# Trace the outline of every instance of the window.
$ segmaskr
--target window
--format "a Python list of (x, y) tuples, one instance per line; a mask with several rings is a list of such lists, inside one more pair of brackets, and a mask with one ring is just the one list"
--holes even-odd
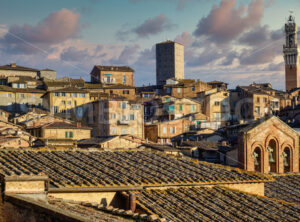
[(167, 133), (167, 129), (165, 125), (163, 128), (163, 134), (166, 134)]
[(261, 102), (260, 101), (260, 98), (258, 96), (257, 98), (257, 103)]
[(215, 101), (214, 105), (217, 106), (221, 105), (220, 104), (220, 102), (219, 101)]
[(80, 93), (80, 97), (84, 98), (85, 96), (86, 98), (86, 94), (84, 93)]
[(127, 117), (126, 119), (126, 115), (122, 115), (121, 117), (121, 121), (126, 121)]
[(169, 87), (167, 87), (167, 92), (168, 94), (171, 93), (171, 88)]
[(138, 104), (132, 104), (130, 107), (131, 110), (139, 110), (141, 106)]
[(183, 109), (183, 108), (182, 104), (179, 104), (179, 110), (182, 111)]
[(54, 95), (54, 96), (59, 97), (60, 95), (60, 93), (59, 92), (55, 92)]
[(66, 131), (65, 134), (65, 138), (73, 138), (73, 133), (71, 130), (70, 132)]
[(221, 119), (221, 113), (215, 113), (215, 119), (216, 121), (220, 121)]
[(112, 134), (116, 134), (117, 132), (116, 128), (112, 128), (111, 130)]
[(180, 93), (181, 92), (181, 88), (177, 88), (177, 93)]
[(122, 133), (123, 135), (127, 133), (126, 129), (122, 129)]
[(266, 103), (267, 103), (267, 98), (263, 98), (263, 102)]
[(196, 105), (192, 105), (191, 107), (191, 111), (194, 112), (196, 111)]
[(111, 119), (116, 119), (116, 114), (114, 113), (111, 114)]
[(261, 107), (257, 106), (255, 108), (255, 113), (260, 114), (260, 108)]
[(68, 101), (67, 104), (70, 105), (71, 105), (71, 101)]
[(71, 97), (77, 97), (77, 93), (71, 93)]
[(176, 134), (176, 127), (170, 127), (169, 131), (170, 129), (170, 133), (174, 134), (175, 132)]
[(165, 98), (166, 102), (170, 102), (170, 98), (168, 97)]
[(12, 95), (13, 94), (9, 93), (7, 94), (10, 99), (12, 96)]
[(58, 106), (53, 106), (53, 113), (58, 113)]
[(135, 115), (134, 114), (130, 114), (130, 120), (135, 120)]
[(79, 117), (83, 117), (83, 107), (76, 107), (76, 116)]
[(66, 103), (63, 99), (61, 102), (62, 105), (65, 105)]
[(126, 102), (122, 102), (121, 101), (120, 106), (122, 109), (126, 109), (127, 107), (127, 103)]
[(61, 95), (62, 97), (66, 97), (66, 93), (64, 92), (62, 92)]
[(129, 94), (129, 90), (123, 90), (123, 94)]
[(126, 77), (127, 76), (123, 75), (123, 84), (126, 84)]
[(192, 87), (192, 91), (195, 91), (195, 87)]
[(25, 98), (25, 94), (20, 94), (20, 98)]
[(110, 94), (113, 94), (113, 90), (110, 90)]

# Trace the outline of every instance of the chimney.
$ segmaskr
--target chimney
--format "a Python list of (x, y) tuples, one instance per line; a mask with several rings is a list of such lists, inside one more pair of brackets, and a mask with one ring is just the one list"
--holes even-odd
[(221, 143), (222, 146), (227, 146), (227, 141), (223, 140)]
[(135, 193), (130, 193), (129, 196), (129, 210), (132, 210), (130, 211), (135, 212), (136, 208), (136, 197)]
[(81, 122), (77, 122), (76, 125), (78, 128), (81, 127)]
[(12, 67), (16, 67), (16, 63), (11, 63), (10, 66)]

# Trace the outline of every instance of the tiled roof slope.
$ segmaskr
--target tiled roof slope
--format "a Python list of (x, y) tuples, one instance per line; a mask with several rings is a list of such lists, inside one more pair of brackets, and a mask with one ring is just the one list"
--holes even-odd
[(273, 178), (262, 174), (252, 173), (232, 168), (228, 168), (204, 162), (193, 161), (187, 158), (180, 158), (170, 157), (164, 154), (147, 151), (121, 151), (117, 152), (81, 151), (0, 151), (0, 174), (7, 175), (27, 175), (43, 173), (49, 176), (51, 185), (56, 188), (63, 187), (81, 187), (142, 186), (181, 185), (204, 184), (248, 182), (259, 182), (272, 180)]
[(8, 65), (1, 65), (0, 68), (0, 70), (10, 70), (25, 71), (29, 71), (36, 72), (40, 70), (21, 66), (15, 65), (16, 66)]
[[(39, 221), (56, 221), (64, 221), (101, 222), (116, 222), (133, 221), (122, 216), (113, 215), (111, 212), (103, 212), (107, 208), (99, 206), (102, 208), (100, 209), (95, 209), (96, 207), (89, 206), (84, 206), (85, 202), (80, 202), (60, 199), (50, 198), (49, 200), (41, 199), (34, 199), (27, 196), (14, 195), (10, 194), (5, 196), (5, 200), (17, 206), (21, 206), (23, 210), (24, 209), (32, 209), (36, 210), (39, 214)], [(127, 218), (131, 218), (128, 215)]]
[(106, 66), (96, 65), (95, 67), (100, 70), (103, 71), (121, 71), (130, 72), (134, 72), (134, 70), (128, 66)]
[(300, 174), (296, 174), (294, 175), (286, 175), (276, 176), (275, 178), (276, 180), (272, 182), (265, 183), (265, 195), (269, 197), (274, 198), (285, 201), (295, 203), (299, 205), (300, 205)]
[(202, 187), (187, 188), (160, 190), (148, 190), (141, 192), (138, 197), (137, 205), (143, 209), (149, 214), (156, 214), (161, 218), (165, 218), (169, 221), (179, 222), (180, 221), (225, 221), (223, 222), (232, 221), (299, 221), (300, 217), (300, 206), (289, 204), (263, 197), (253, 195), (221, 187), (214, 187), (212, 188)]

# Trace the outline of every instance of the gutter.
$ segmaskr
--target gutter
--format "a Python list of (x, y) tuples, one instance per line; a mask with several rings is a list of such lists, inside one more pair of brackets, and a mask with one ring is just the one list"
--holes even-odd
[(93, 192), (108, 192), (129, 191), (140, 191), (148, 189), (156, 188), (160, 188), (165, 187), (163, 188), (174, 187), (195, 187), (211, 185), (218, 185), (237, 184), (241, 184), (260, 183), (271, 182), (271, 180), (265, 180), (251, 181), (247, 181), (227, 182), (220, 182), (206, 183), (186, 184), (165, 184), (151, 185), (141, 186), (113, 187), (102, 187), (84, 188), (80, 187), (76, 188), (70, 187), (72, 188), (50, 188), (48, 189), (48, 193), (72, 193)]
[(74, 187), (68, 188), (50, 188), (48, 189), (48, 193), (66, 193), (91, 192), (110, 192), (125, 191), (129, 191), (144, 190), (144, 187), (142, 186), (132, 186), (130, 187), (103, 187), (85, 188), (80, 187), (78, 188), (72, 188)]

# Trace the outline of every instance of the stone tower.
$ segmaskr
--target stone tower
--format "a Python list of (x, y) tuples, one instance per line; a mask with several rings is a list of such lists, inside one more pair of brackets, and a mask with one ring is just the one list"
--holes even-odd
[(174, 78), (178, 80), (180, 79), (184, 79), (184, 47), (182, 44), (168, 40), (168, 41), (163, 42), (156, 44), (156, 79), (157, 85), (162, 85), (166, 84), (166, 80), (170, 78)]
[(297, 26), (295, 22), (295, 18), (291, 15), (290, 15), (285, 25), (286, 42), (283, 46), (283, 51), (285, 63), (285, 71), (286, 87), (286, 91), (299, 87), (299, 72), (298, 68), (299, 64), (299, 52), (297, 44)]

